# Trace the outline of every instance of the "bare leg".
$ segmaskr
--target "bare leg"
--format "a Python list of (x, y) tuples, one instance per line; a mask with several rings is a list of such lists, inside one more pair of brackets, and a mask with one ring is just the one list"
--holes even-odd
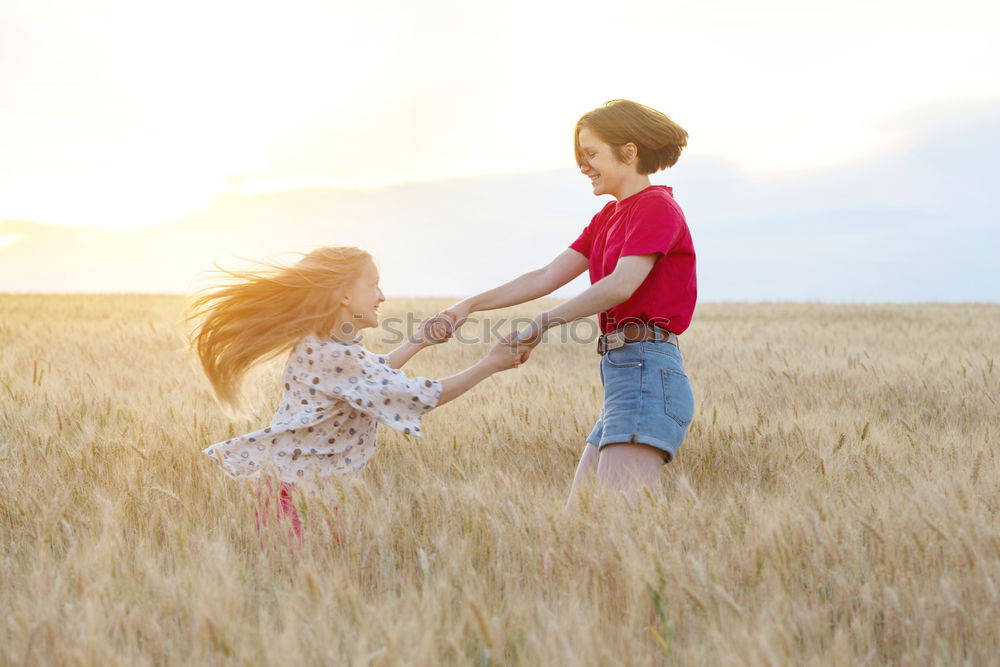
[(578, 464), (569, 496), (566, 505), (565, 510), (568, 514), (574, 510), (580, 493), (582, 488), (593, 480), (598, 468), (599, 452), (598, 447), (589, 443), (585, 443), (585, 447)]
[(643, 486), (653, 489), (657, 484), (664, 461), (664, 452), (651, 446), (637, 443), (617, 443), (604, 445), (601, 449), (597, 469), (597, 478), (600, 484), (609, 490), (621, 493), (629, 501), (633, 503)]

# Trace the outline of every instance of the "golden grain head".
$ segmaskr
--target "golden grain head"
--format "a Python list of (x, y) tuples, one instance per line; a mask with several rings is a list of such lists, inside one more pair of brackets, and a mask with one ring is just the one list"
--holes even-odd
[[(1000, 460), (997, 455), (1000, 339), (995, 334), (1000, 309), (989, 305), (833, 306), (810, 304), (704, 304), (680, 344), (697, 399), (696, 419), (678, 457), (632, 509), (593, 489), (571, 517), (562, 513), (574, 466), (602, 402), (596, 356), (589, 341), (548, 342), (521, 369), (495, 377), (426, 417), (422, 439), (381, 430), (378, 453), (360, 479), (341, 485), (336, 509), (310, 497), (298, 499), (307, 537), (303, 550), (292, 556), (280, 530), (269, 532), (264, 550), (254, 529), (252, 493), (222, 475), (199, 451), (210, 443), (253, 429), (271, 416), (280, 361), (256, 370), (247, 385), (256, 416), (230, 423), (218, 409), (186, 348), (180, 319), (184, 300), (171, 297), (2, 295), (0, 338), (0, 664), (410, 664), (613, 665), (710, 664), (991, 664), (1000, 641)], [(488, 346), (453, 342), (420, 354), (406, 369), (410, 374), (442, 377), (471, 364)], [(382, 307), (383, 317), (426, 316), (449, 304), (436, 300), (397, 300)], [(522, 307), (499, 315), (528, 317), (538, 308)]]

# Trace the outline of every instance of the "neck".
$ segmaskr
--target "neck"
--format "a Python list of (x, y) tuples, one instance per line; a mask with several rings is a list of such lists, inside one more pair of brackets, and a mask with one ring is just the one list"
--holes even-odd
[(615, 195), (616, 199), (619, 201), (638, 193), (650, 186), (650, 181), (648, 175), (635, 174), (635, 177), (630, 176), (628, 180), (623, 184)]
[(349, 321), (338, 321), (335, 325), (330, 333), (330, 337), (337, 342), (346, 343), (354, 342), (360, 334), (360, 330)]

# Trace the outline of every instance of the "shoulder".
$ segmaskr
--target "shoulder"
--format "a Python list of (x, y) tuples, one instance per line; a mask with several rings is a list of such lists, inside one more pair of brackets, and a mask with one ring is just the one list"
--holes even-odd
[(632, 215), (639, 215), (647, 217), (679, 218), (682, 222), (684, 219), (683, 212), (673, 197), (670, 189), (665, 186), (653, 186), (636, 195), (631, 211)]
[(293, 356), (304, 356), (312, 358), (318, 358), (330, 355), (331, 352), (339, 349), (339, 344), (335, 341), (320, 337), (314, 334), (308, 334), (300, 339), (293, 350)]
[(384, 355), (373, 353), (357, 342), (343, 342), (330, 339), (324, 339), (311, 334), (306, 336), (297, 344), (293, 353), (293, 357), (303, 357), (307, 359), (324, 360), (337, 360), (340, 365), (357, 366), (388, 365), (388, 357)]
[(375, 353), (369, 350), (359, 343), (353, 343), (349, 344), (345, 344), (344, 354), (350, 356), (362, 363), (369, 365), (371, 364), (378, 365), (385, 365), (389, 362), (387, 356)]
[(611, 217), (615, 212), (617, 208), (617, 202), (614, 200), (610, 200), (597, 212), (591, 222), (601, 222)]
[(358, 346), (350, 344), (346, 344), (330, 339), (309, 334), (301, 339), (296, 345), (291, 353), (290, 360), (291, 365), (325, 367), (335, 365), (339, 367), (356, 367), (360, 362), (356, 350)]
[(652, 186), (635, 195), (635, 205), (645, 207), (667, 207), (672, 209), (678, 206), (672, 195), (672, 189), (666, 186)]
[(341, 343), (333, 342), (329, 354), (343, 360), (347, 364), (362, 368), (370, 372), (375, 371), (393, 370), (388, 365), (388, 356), (370, 351), (359, 343)]

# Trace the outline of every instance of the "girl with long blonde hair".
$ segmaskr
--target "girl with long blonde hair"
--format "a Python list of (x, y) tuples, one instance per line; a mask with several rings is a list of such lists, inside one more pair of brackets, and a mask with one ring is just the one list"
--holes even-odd
[(477, 363), (456, 375), (440, 380), (408, 376), (399, 369), (419, 351), (445, 341), (450, 335), (433, 325), (434, 317), (423, 322), (415, 335), (389, 354), (379, 355), (364, 348), (357, 338), (362, 329), (379, 326), (378, 309), (385, 298), (379, 286), (379, 271), (369, 252), (348, 245), (314, 249), (290, 267), (263, 263), (258, 270), (224, 271), (231, 280), (197, 293), (188, 311), (188, 321), (195, 324), (190, 342), (220, 404), (231, 413), (244, 408), (239, 387), (249, 369), (263, 361), (288, 353), (282, 380), (283, 395), (267, 427), (211, 445), (204, 450), (231, 478), (268, 480), (271, 473), (281, 481), (280, 510), (301, 540), (301, 523), (291, 499), (296, 486), (316, 489), (330, 476), (356, 474), (374, 455), (378, 422), (411, 436), (421, 436), (421, 417), (429, 411), (456, 398), (492, 374), (518, 366), (522, 355), (500, 343)]

